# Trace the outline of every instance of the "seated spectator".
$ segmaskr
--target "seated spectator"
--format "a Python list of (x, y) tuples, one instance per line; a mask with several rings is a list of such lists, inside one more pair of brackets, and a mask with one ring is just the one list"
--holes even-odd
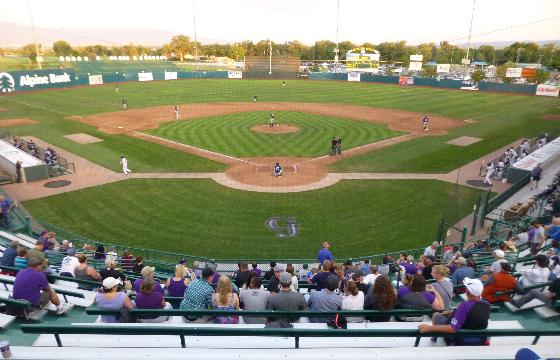
[(15, 257), (16, 259), (17, 253), (17, 249), (19, 245), (19, 242), (14, 240), (10, 244), (4, 251), (4, 252), (0, 261), (0, 265), (5, 266), (14, 267)]
[(42, 265), (46, 266), (46, 256), (43, 250), (44, 248), (44, 242), (38, 240), (35, 245), (35, 247), (30, 249), (27, 251), (28, 255), (28, 258), (34, 257), (42, 260), (45, 263)]
[(64, 254), (66, 254), (69, 248), (70, 248), (70, 244), (68, 240), (62, 240), (61, 244), (58, 249), (58, 251)]
[(516, 278), (511, 275), (511, 267), (509, 263), (504, 262), (500, 263), (502, 269), (500, 272), (491, 274), (488, 279), (482, 293), (482, 298), (490, 303), (505, 302), (511, 301), (511, 294), (496, 295), (496, 292), (507, 292), (516, 289), (517, 283)]
[(60, 271), (60, 276), (72, 277), (76, 277), (74, 272), (76, 268), (79, 264), (79, 260), (78, 259), (75, 255), (76, 255), (76, 249), (72, 247), (68, 249), (67, 254), (63, 259), (61, 264)]
[(351, 260), (346, 260), (344, 263), (342, 268), (343, 274), (342, 278), (345, 280), (349, 280), (351, 278), (351, 274), (355, 272), (354, 266)]
[(503, 251), (513, 253), (517, 252), (517, 249), (514, 241), (513, 238), (509, 238), (503, 242), (505, 246), (505, 250)]
[(360, 268), (364, 274), (366, 276), (370, 274), (370, 263), (369, 259), (364, 259), (361, 268)]
[[(189, 285), (185, 291), (184, 298), (180, 305), (180, 309), (185, 309), (194, 310), (199, 309), (201, 310), (209, 308), (214, 291), (211, 285), (214, 277), (214, 272), (210, 267), (206, 267), (202, 272), (201, 278), (196, 280)], [(207, 322), (209, 318), (205, 317), (197, 318), (193, 316), (185, 316), (185, 319), (191, 322)]]
[(437, 248), (439, 247), (439, 243), (436, 241), (434, 241), (431, 245), (426, 248), (423, 254), (423, 255), (427, 257), (430, 256), (434, 257), (436, 256)]
[(261, 269), (258, 268), (258, 264), (255, 262), (253, 262), (251, 266), (252, 266), (251, 272), (252, 271), (255, 275), (256, 277), (260, 278), (262, 274), (262, 273)]
[(367, 294), (370, 285), (364, 283), (364, 276), (363, 272), (359, 269), (352, 274), (351, 278), (355, 283), (355, 284), (359, 291), (363, 292), (364, 295)]
[[(548, 289), (548, 291), (543, 292), (538, 289), (533, 289), (528, 292), (520, 297), (511, 301), (511, 305), (512, 304), (517, 307), (521, 307), (532, 300), (537, 299), (543, 302), (546, 306), (550, 308), (554, 308), (553, 305), (556, 301), (560, 301), (560, 279), (554, 279)], [(554, 310), (558, 310), (557, 308)]]
[(274, 275), (274, 270), (277, 264), (273, 261), (271, 261), (270, 264), (270, 270), (265, 273), (264, 275), (264, 279), (266, 280), (270, 280)]
[[(87, 256), (84, 254), (78, 254), (77, 257), (79, 262), (78, 266), (74, 270), (74, 277), (79, 280), (98, 281), (102, 280), (101, 275), (92, 267), (88, 265), (87, 260)], [(93, 290), (99, 287), (95, 285), (83, 284), (79, 284), (79, 288), (86, 290)]]
[(105, 268), (101, 269), (99, 272), (103, 281), (106, 278), (111, 277), (119, 279), (124, 283), (126, 281), (126, 277), (121, 270), (117, 270), (116, 268), (117, 264), (115, 260), (111, 257), (107, 257), (105, 261)]
[[(183, 298), (186, 289), (190, 283), (190, 279), (184, 277), (184, 272), (182, 266), (176, 266), (174, 277), (169, 278), (166, 280), (165, 287), (167, 290), (168, 296), (173, 297)], [(175, 309), (179, 308), (180, 304), (182, 300), (176, 299), (178, 300), (169, 300), (170, 303)]]
[(444, 310), (448, 310), (451, 308), (451, 304), (453, 296), (453, 285), (448, 277), (447, 278), (448, 270), (446, 266), (440, 265), (435, 265), (432, 269), (432, 276), (435, 281), (432, 285), (439, 294), (443, 302)]
[[(381, 275), (376, 280), (374, 284), (369, 289), (364, 301), (364, 310), (376, 310), (385, 311), (392, 310), (397, 303), (397, 298), (395, 290), (392, 286), (389, 277), (386, 275)], [(382, 322), (389, 321), (392, 315), (372, 315), (367, 317), (367, 320), (375, 322)]]
[(309, 265), (307, 264), (303, 264), (302, 266), (302, 270), (299, 270), (298, 275), (298, 280), (301, 281), (308, 281), (313, 277), (313, 273), (309, 270)]
[(427, 280), (431, 280), (433, 279), (432, 274), (432, 267), (434, 266), (435, 258), (434, 256), (426, 256), (425, 259), (424, 265), (425, 265), (422, 271), (422, 273), (423, 277)]
[(551, 246), (547, 253), (547, 256), (552, 257), (556, 256), (560, 256), (560, 241), (556, 240), (554, 240), (551, 242)]
[[(475, 272), (473, 268), (467, 266), (467, 262), (464, 257), (460, 257), (455, 260), (456, 269), (452, 276), (451, 281), (454, 287), (460, 284), (463, 284), (463, 280), (468, 277), (469, 278), (475, 278)], [(454, 290), (457, 294), (466, 292), (464, 287), (461, 287)]]
[(298, 291), (299, 289), (299, 284), (297, 276), (294, 275), (295, 271), (293, 265), (288, 265), (286, 268), (286, 272), (288, 272), (292, 277), (292, 284), (289, 288), (293, 291)]
[(426, 256), (425, 255), (421, 255), (419, 258), (417, 263), (416, 264), (417, 271), (416, 274), (422, 274), (423, 270), (425, 266), (425, 260)]
[(401, 262), (400, 265), (403, 269), (405, 273), (407, 273), (411, 275), (415, 275), (417, 272), (417, 268), (415, 263), (414, 262), (414, 258), (412, 255), (408, 255), (406, 259), (406, 261)]
[[(319, 312), (326, 311), (333, 311), (340, 310), (342, 303), (342, 299), (340, 295), (334, 292), (339, 287), (339, 277), (335, 275), (329, 275), (325, 282), (325, 288), (319, 291), (312, 292), (307, 304), (311, 310)], [(311, 317), (310, 322), (318, 322), (329, 323), (333, 316), (327, 317)]]
[[(365, 296), (363, 292), (359, 290), (354, 280), (348, 280), (346, 283), (346, 287), (342, 299), (341, 310), (364, 310), (364, 300)], [(347, 322), (362, 322), (366, 319), (362, 316), (357, 317), (346, 317)]]
[(121, 258), (120, 259), (120, 267), (124, 270), (131, 271), (134, 265), (133, 263), (134, 257), (130, 254), (128, 249), (125, 249), (122, 254)]
[(493, 256), (495, 260), (491, 265), (490, 267), (486, 269), (487, 274), (488, 273), (495, 273), (500, 272), (502, 268), (501, 267), (500, 263), (505, 262), (507, 262), (504, 251), (500, 250), (494, 250), (493, 255)]
[(272, 293), (278, 293), (280, 288), (280, 283), (279, 278), (280, 280), (280, 276), (284, 271), (284, 267), (281, 265), (276, 265), (274, 269), (274, 276), (268, 281), (267, 290)]
[(382, 275), (378, 272), (378, 268), (377, 265), (371, 265), (370, 268), (370, 273), (364, 277), (363, 283), (366, 285), (368, 285), (371, 287), (375, 282), (378, 277)]
[[(261, 281), (260, 277), (254, 276), (251, 280), (250, 284), (249, 289), (241, 289), (239, 297), (240, 299), (240, 306), (243, 310), (252, 311), (257, 311), (266, 310), (269, 297), (270, 297), (270, 292), (261, 288)], [(248, 324), (263, 324), (266, 322), (266, 318), (249, 316), (244, 316), (244, 322)]]
[(137, 256), (135, 260), (135, 263), (133, 264), (132, 271), (136, 273), (140, 273), (144, 266), (144, 261), (143, 257), (139, 256)]
[[(133, 309), (133, 304), (125, 293), (118, 291), (119, 285), (122, 284), (120, 280), (110, 277), (103, 280), (103, 284), (95, 298), (94, 302), (98, 308), (102, 309), (119, 310), (125, 308), (130, 310)], [(119, 321), (115, 315), (101, 315), (101, 322), (106, 323), (118, 323)]]
[(177, 265), (176, 263), (176, 268), (179, 267), (182, 269), (183, 273), (183, 277), (190, 279), (192, 281), (194, 281), (197, 277), (196, 278), (196, 273), (190, 268), (186, 265), (186, 260), (184, 259), (180, 259), (178, 263)]
[(18, 271), (27, 268), (28, 266), (27, 249), (23, 247), (18, 247), (17, 251), (17, 255), (15, 259), (14, 260), (14, 266)]
[[(288, 273), (284, 272), (280, 275), (280, 290), (277, 295), (271, 294), (267, 303), (267, 310), (282, 311), (298, 311), (307, 309), (307, 304), (302, 293), (291, 291), (290, 288), (292, 278)], [(298, 317), (275, 317), (273, 318), (269, 318), (267, 324), (272, 326), (281, 327), (285, 327), (286, 323), (297, 321)]]
[(94, 254), (94, 260), (99, 261), (105, 261), (106, 255), (104, 246), (101, 244), (99, 244), (96, 249), (96, 251)]
[(243, 287), (247, 288), (246, 283), (248, 286), (248, 283), (251, 273), (248, 268), (248, 264), (246, 262), (242, 262), (240, 265), (239, 271), (235, 279), (235, 282), (238, 288), (242, 288)]
[[(137, 309), (172, 309), (171, 305), (165, 301), (164, 297), (162, 292), (155, 290), (159, 286), (152, 277), (147, 277), (142, 283), (140, 291), (136, 294), (136, 298), (134, 304)], [(138, 316), (139, 322), (150, 323), (160, 323), (168, 320), (169, 316), (141, 315), (143, 316)]]
[[(144, 267), (141, 272), (141, 278), (135, 280), (134, 285), (133, 283), (133, 288), (136, 292), (136, 293), (140, 292), (142, 284), (143, 283), (145, 279), (150, 278), (154, 279), (154, 277), (155, 267), (145, 266)], [(155, 288), (155, 290), (162, 293), (164, 292), (162, 287), (158, 280), (156, 278), (155, 282), (157, 285)]]
[(194, 261), (193, 262), (193, 269), (196, 279), (198, 279), (200, 278), (202, 274), (202, 270), (200, 266), (200, 262), (196, 260)]
[(118, 260), (118, 255), (116, 251), (116, 247), (114, 246), (109, 246), (108, 250), (106, 254), (105, 259), (110, 258), (111, 258), (116, 261)]
[(32, 257), (28, 260), (29, 267), (18, 272), (13, 287), (13, 298), (17, 300), (26, 300), (31, 303), (34, 308), (44, 308), (50, 303), (56, 306), (56, 311), (58, 315), (64, 314), (73, 307), (73, 304), (65, 303), (61, 303), (55, 291), (51, 289), (42, 268), (43, 260)]
[(411, 282), (410, 286), (404, 286), (400, 287), (397, 294), (398, 304), (400, 308), (417, 309), (432, 309), (438, 311), (443, 310), (444, 304), (439, 293), (435, 289), (434, 287), (430, 285), (426, 286), (426, 279), (420, 275), (414, 275)]
[[(212, 296), (211, 304), (213, 309), (222, 310), (240, 310), (238, 295), (233, 292), (232, 285), (230, 278), (224, 275), (220, 277), (216, 291)], [(214, 323), (221, 324), (236, 324), (240, 321), (238, 316), (216, 316), (214, 319)]]
[[(477, 279), (466, 278), (464, 281), (468, 301), (460, 303), (454, 312), (434, 313), (432, 321), (433, 325), (422, 324), (418, 326), (420, 333), (427, 333), (434, 332), (452, 334), (462, 329), (477, 330), (487, 329), (490, 315), (490, 305), (485, 301), (480, 299), (483, 289), (483, 285), (481, 281)], [(457, 336), (446, 338), (446, 342), (450, 345), (466, 346), (471, 345), (484, 345), (488, 340), (484, 337), (476, 337)]]
[(452, 248), (444, 252), (442, 261), (444, 264), (448, 264), (452, 259), (457, 258), (461, 256), (461, 254), (459, 251), (459, 246), (455, 245)]
[(325, 260), (322, 264), (322, 270), (320, 271), (307, 282), (310, 284), (316, 284), (316, 291), (321, 291), (322, 289), (326, 287), (326, 279), (334, 273), (331, 273), (332, 265), (331, 261), (327, 260)]
[(524, 270), (525, 269), (517, 271), (522, 275), (519, 279), (517, 284), (520, 291), (523, 291), (523, 288), (534, 285), (548, 282), (549, 277), (550, 273), (549, 264), (549, 258), (542, 254), (540, 254), (535, 257), (535, 265), (532, 269)]

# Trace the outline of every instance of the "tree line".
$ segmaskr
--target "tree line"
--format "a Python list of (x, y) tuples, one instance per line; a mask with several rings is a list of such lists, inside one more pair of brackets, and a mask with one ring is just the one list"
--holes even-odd
[[(188, 36), (178, 35), (173, 37), (169, 43), (164, 44), (160, 47), (152, 47), (135, 44), (119, 46), (92, 45), (86, 46), (72, 46), (62, 39), (54, 43), (52, 49), (39, 50), (42, 55), (71, 56), (112, 56), (126, 55), (130, 56), (151, 55), (165, 55), (170, 59), (182, 61), (189, 55), (193, 56), (197, 53), (199, 57), (224, 56), (237, 60), (241, 60), (246, 56), (269, 55), (269, 40), (263, 40), (256, 42), (248, 40), (231, 44), (202, 44), (191, 40)], [(432, 43), (425, 43), (417, 45), (408, 45), (405, 41), (355, 44), (349, 41), (343, 41), (338, 44), (341, 60), (345, 59), (345, 53), (351, 49), (365, 47), (375, 49), (381, 53), (380, 58), (381, 62), (408, 64), (410, 55), (415, 54), (422, 54), (424, 63), (431, 61), (439, 63), (447, 63), (458, 64), (467, 55), (465, 49), (449, 43), (445, 41), (438, 44)], [(560, 52), (555, 44), (551, 43), (540, 46), (533, 42), (515, 42), (503, 48), (496, 48), (490, 45), (482, 45), (476, 48), (472, 48), (469, 54), (469, 58), (474, 61), (481, 61), (498, 66), (507, 63), (539, 63), (544, 66), (560, 70)], [(303, 61), (328, 61), (334, 58), (333, 51), (337, 44), (329, 40), (320, 40), (311, 45), (307, 45), (295, 40), (282, 43), (271, 42), (272, 56), (291, 56), (298, 57)], [(0, 55), (15, 54), (30, 57), (33, 61), (37, 55), (34, 44), (29, 44), (14, 50), (0, 49)]]

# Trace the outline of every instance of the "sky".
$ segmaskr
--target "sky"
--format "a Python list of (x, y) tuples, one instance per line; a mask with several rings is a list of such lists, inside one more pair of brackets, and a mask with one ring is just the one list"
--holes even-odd
[[(30, 25), (28, 1), (31, 5), (36, 27), (51, 29), (150, 29), (184, 34), (194, 38), (193, 5), (194, 1), (197, 37), (225, 42), (248, 40), (256, 41), (269, 38), (276, 42), (295, 40), (310, 44), (317, 40), (325, 39), (337, 41), (337, 1), (340, 6), (339, 39), (355, 43), (405, 40), (411, 44), (446, 41), (454, 43), (465, 43), (469, 30), (473, 0), (413, 0), (390, 1), (368, 0), (97, 0), (92, 2), (80, 0), (3, 0), (0, 21)], [(472, 33), (474, 42), (483, 42), (521, 40), (560, 40), (560, 0), (476, 0)], [(521, 27), (480, 35), (492, 31), (542, 20), (547, 18), (555, 19)]]

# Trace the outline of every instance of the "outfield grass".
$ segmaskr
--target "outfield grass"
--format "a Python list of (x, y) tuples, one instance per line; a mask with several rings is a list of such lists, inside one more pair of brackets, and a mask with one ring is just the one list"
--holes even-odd
[(261, 125), (268, 126), (268, 120), (269, 112), (262, 111), (233, 114), (204, 118), (186, 122), (170, 122), (148, 133), (209, 150), (238, 157), (285, 156), (304, 157), (314, 157), (329, 154), (332, 136), (341, 136), (345, 148), (352, 148), (403, 134), (404, 133), (391, 130), (384, 125), (361, 121), (342, 119), (336, 117), (286, 111), (275, 112), (276, 123), (298, 127), (299, 132), (282, 134), (260, 133), (251, 130), (252, 126)]
[[(313, 258), (322, 241), (331, 241), (333, 253), (339, 258), (424, 246), (435, 239), (439, 220), (444, 216), (452, 224), (470, 212), (479, 190), (437, 181), (412, 180), (386, 181), (343, 181), (329, 188), (301, 193), (276, 194), (245, 192), (222, 187), (211, 180), (138, 180), (134, 179), (25, 202), (25, 206), (38, 218), (80, 234), (103, 241), (179, 252), (215, 258), (280, 258), (284, 257)], [(300, 225), (300, 236), (291, 238), (277, 238), (274, 232), (265, 227), (265, 220), (277, 216), (294, 216)]]

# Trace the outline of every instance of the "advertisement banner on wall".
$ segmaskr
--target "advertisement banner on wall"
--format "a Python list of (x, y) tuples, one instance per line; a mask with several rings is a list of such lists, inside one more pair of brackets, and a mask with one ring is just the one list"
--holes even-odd
[(536, 91), (536, 95), (543, 96), (545, 96), (558, 97), (560, 92), (560, 87), (551, 85), (546, 85), (540, 84), (542, 85), (538, 85)]
[(89, 85), (99, 85), (103, 84), (103, 80), (102, 75), (89, 75)]
[(399, 79), (399, 85), (413, 85), (414, 83), (414, 78), (412, 77), (400, 76)]
[(242, 71), (228, 71), (228, 79), (242, 79)]
[(422, 62), (423, 60), (423, 55), (410, 55), (410, 61), (413, 62), (411, 61), (418, 62)]
[(153, 81), (153, 74), (150, 72), (146, 73), (138, 73), (138, 81)]
[(348, 72), (348, 76), (347, 80), (350, 82), (360, 82), (361, 75), (360, 72)]
[(177, 72), (169, 72), (165, 71), (164, 75), (164, 79), (167, 80), (177, 80)]
[(507, 78), (520, 78), (522, 74), (522, 68), (507, 68), (506, 75)]
[(67, 86), (73, 86), (75, 81), (75, 74), (73, 70), (39, 70), (35, 71), (26, 71), (0, 72), (0, 94), (5, 93), (9, 93), (14, 91), (42, 89), (66, 87)]
[(523, 78), (530, 79), (535, 77), (536, 75), (536, 69), (534, 68), (523, 68), (522, 71), (521, 77)]
[(450, 69), (450, 64), (438, 64), (437, 67), (437, 73), (449, 73)]
[(414, 71), (420, 71), (422, 68), (422, 62), (413, 62), (411, 61), (409, 65), (409, 70)]

